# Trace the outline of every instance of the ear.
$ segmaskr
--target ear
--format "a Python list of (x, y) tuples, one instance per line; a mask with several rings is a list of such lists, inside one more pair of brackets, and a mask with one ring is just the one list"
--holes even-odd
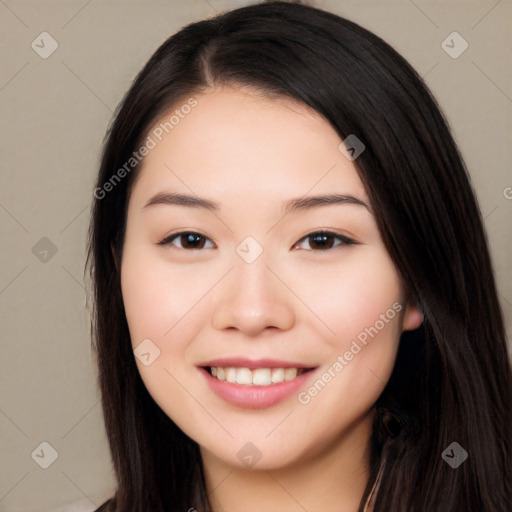
[(407, 331), (416, 329), (421, 326), (424, 320), (424, 314), (420, 306), (416, 301), (410, 300), (407, 304), (403, 317), (402, 330)]

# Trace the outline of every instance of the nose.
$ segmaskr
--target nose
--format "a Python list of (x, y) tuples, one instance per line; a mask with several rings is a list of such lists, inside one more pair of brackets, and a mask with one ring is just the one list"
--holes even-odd
[(234, 267), (216, 288), (212, 321), (213, 327), (219, 330), (236, 329), (248, 337), (254, 337), (261, 336), (266, 330), (270, 331), (277, 329), (285, 331), (292, 328), (296, 320), (292, 302), (293, 296), (291, 292), (276, 275), (278, 271), (269, 268), (264, 258), (260, 256), (257, 260), (249, 264), (240, 259), (234, 263)]

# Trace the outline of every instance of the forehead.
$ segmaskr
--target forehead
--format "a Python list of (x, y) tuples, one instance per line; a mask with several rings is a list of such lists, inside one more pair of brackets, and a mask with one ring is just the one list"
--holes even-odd
[(242, 191), (247, 198), (254, 197), (256, 204), (263, 197), (296, 197), (310, 192), (320, 193), (333, 192), (358, 194), (365, 199), (365, 192), (354, 165), (339, 149), (341, 138), (325, 118), (309, 107), (291, 98), (265, 96), (261, 93), (235, 88), (225, 88), (192, 96), (196, 103), (193, 108), (180, 110), (187, 102), (187, 98), (180, 100), (154, 124), (149, 133), (155, 144), (142, 162), (140, 175), (134, 188), (134, 196), (153, 194), (166, 187), (209, 196), (239, 196)]

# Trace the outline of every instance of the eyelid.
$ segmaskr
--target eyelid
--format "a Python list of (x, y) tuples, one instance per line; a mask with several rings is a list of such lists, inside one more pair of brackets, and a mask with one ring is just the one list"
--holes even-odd
[[(309, 250), (312, 252), (320, 252), (329, 251), (338, 246), (359, 245), (359, 243), (353, 239), (340, 233), (330, 230), (320, 230), (313, 231), (305, 235), (293, 244), (293, 248), (308, 238), (312, 238), (317, 235), (325, 235), (337, 238), (342, 242), (332, 248), (321, 250)], [(170, 245), (176, 239), (185, 234), (197, 235), (202, 238), (210, 242), (215, 246), (215, 244), (211, 238), (199, 232), (188, 230), (170, 234), (156, 244), (163, 246)], [(190, 252), (197, 252), (203, 250), (202, 248), (196, 249), (188, 249), (180, 248)]]
[[(188, 234), (197, 235), (202, 238), (211, 242), (214, 246), (215, 244), (211, 238), (199, 232), (194, 231), (190, 230), (184, 230), (174, 233), (172, 233), (157, 243), (157, 245), (163, 245), (161, 246), (171, 245), (171, 242), (183, 235)], [(194, 251), (199, 251), (202, 249), (190, 249), (189, 252)]]
[(330, 230), (321, 230), (321, 229), (309, 233), (302, 237), (300, 240), (295, 243), (293, 247), (297, 246), (301, 242), (309, 238), (312, 238), (317, 235), (326, 235), (331, 237), (338, 238), (342, 242), (332, 248), (322, 250), (322, 249), (310, 252), (323, 252), (332, 250), (336, 247), (350, 245), (358, 245), (358, 242), (351, 238), (347, 236), (337, 232)]

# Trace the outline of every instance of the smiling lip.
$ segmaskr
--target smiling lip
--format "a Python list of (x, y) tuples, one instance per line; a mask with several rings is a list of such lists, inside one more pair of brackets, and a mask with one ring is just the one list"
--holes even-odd
[(299, 363), (275, 360), (273, 359), (261, 359), (253, 360), (245, 358), (221, 358), (198, 364), (197, 366), (204, 367), (236, 367), (238, 368), (243, 367), (251, 369), (264, 368), (297, 368), (310, 369), (315, 367), (313, 366)]
[[(219, 397), (234, 406), (252, 409), (260, 409), (274, 405), (295, 393), (309, 379), (314, 372), (315, 367), (310, 366), (299, 363), (279, 361), (268, 359), (250, 360), (242, 358), (225, 358), (214, 360), (198, 365), (200, 372), (209, 388)], [(245, 385), (219, 380), (211, 375), (209, 369), (211, 367), (243, 367), (251, 369), (264, 368), (300, 368), (310, 370), (303, 373), (292, 380), (271, 384), (267, 386)]]

